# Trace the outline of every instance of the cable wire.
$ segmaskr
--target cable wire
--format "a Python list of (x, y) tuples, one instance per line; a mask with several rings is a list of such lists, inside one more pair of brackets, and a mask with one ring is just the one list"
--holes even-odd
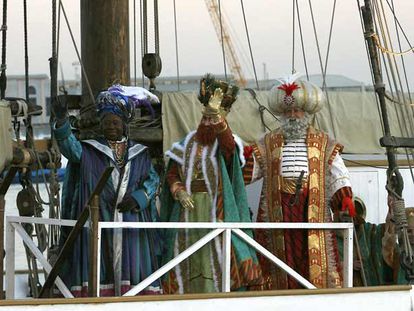
[(295, 0), (296, 4), (296, 8), (298, 23), (300, 33), (301, 45), (302, 49), (302, 53), (304, 64), (307, 80), (308, 81), (310, 80), (309, 75), (307, 63), (305, 48), (303, 37), (302, 26), (301, 21), (299, 8), (298, 4), (298, 0)]
[[(316, 43), (319, 60), (320, 64), (320, 68), (322, 73), (323, 82), (323, 86), (326, 86), (326, 82), (325, 77), (326, 79), (326, 73), (324, 72), (324, 68), (323, 64), (322, 59), (319, 42), (317, 33), (315, 20), (313, 12), (313, 8), (312, 5), (311, 0), (308, 0), (311, 16), (313, 28), (314, 35)], [(332, 115), (333, 116), (330, 105), (329, 95), (326, 87), (322, 87), (326, 95), (327, 104), (331, 122), (334, 139), (336, 137), (336, 133), (334, 124)]]
[(175, 44), (176, 62), (176, 66), (177, 84), (177, 90), (180, 91), (180, 80), (179, 61), (178, 42), (177, 22), (176, 9), (176, 0), (173, 0), (174, 16), (174, 26), (175, 40)]
[(221, 37), (222, 52), (223, 58), (224, 72), (225, 76), (225, 80), (228, 82), (227, 70), (226, 61), (225, 51), (223, 33), (222, 15), (221, 6), (221, 0), (218, 0), (219, 16), (220, 27)]
[(248, 43), (250, 55), (254, 73), (257, 89), (260, 89), (257, 76), (256, 68), (253, 55), (250, 39), (245, 12), (244, 7), (243, 0), (240, 0), (241, 4), (245, 29)]

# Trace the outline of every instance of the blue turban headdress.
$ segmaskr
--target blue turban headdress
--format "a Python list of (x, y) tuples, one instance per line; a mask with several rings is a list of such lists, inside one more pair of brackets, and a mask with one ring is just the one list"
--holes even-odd
[(96, 99), (96, 103), (98, 114), (102, 118), (109, 113), (119, 116), (125, 123), (131, 121), (134, 115), (135, 108), (140, 107), (146, 107), (154, 118), (154, 111), (150, 103), (159, 103), (158, 97), (141, 87), (124, 86), (119, 84), (117, 84), (110, 87), (107, 91), (103, 91), (99, 93)]

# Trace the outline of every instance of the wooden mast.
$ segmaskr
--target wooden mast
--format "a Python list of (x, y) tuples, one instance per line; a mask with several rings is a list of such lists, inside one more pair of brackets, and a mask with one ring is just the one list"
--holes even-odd
[[(98, 92), (106, 88), (115, 82), (127, 85), (130, 85), (130, 65), (129, 42), (129, 0), (81, 0), (81, 54), (86, 74), (94, 97), (96, 96)], [(90, 105), (92, 100), (85, 75), (82, 75), (82, 108)], [(88, 119), (88, 112), (81, 116)]]

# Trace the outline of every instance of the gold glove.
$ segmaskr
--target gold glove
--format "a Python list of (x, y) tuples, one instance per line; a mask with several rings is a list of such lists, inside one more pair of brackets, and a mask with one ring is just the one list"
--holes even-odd
[(221, 89), (222, 88), (216, 88), (213, 95), (210, 98), (207, 106), (204, 107), (203, 115), (210, 115), (212, 116), (219, 115), (220, 111), (220, 107), (223, 97), (223, 93)]
[(176, 195), (176, 197), (180, 203), (185, 209), (192, 210), (195, 208), (193, 199), (191, 197), (185, 190), (179, 190)]

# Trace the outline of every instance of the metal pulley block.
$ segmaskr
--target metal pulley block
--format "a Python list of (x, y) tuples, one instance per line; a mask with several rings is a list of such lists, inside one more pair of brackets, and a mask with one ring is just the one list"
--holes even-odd
[(147, 53), (143, 55), (142, 64), (142, 68), (144, 75), (150, 79), (154, 79), (154, 78), (158, 77), (161, 72), (162, 68), (162, 64), (161, 59), (159, 55), (155, 53)]
[(17, 207), (19, 211), (19, 215), (22, 216), (27, 216), (29, 217), (34, 216), (35, 212), (34, 208), (36, 203), (33, 193), (27, 188), (25, 188), (20, 191), (17, 196), (16, 201)]

